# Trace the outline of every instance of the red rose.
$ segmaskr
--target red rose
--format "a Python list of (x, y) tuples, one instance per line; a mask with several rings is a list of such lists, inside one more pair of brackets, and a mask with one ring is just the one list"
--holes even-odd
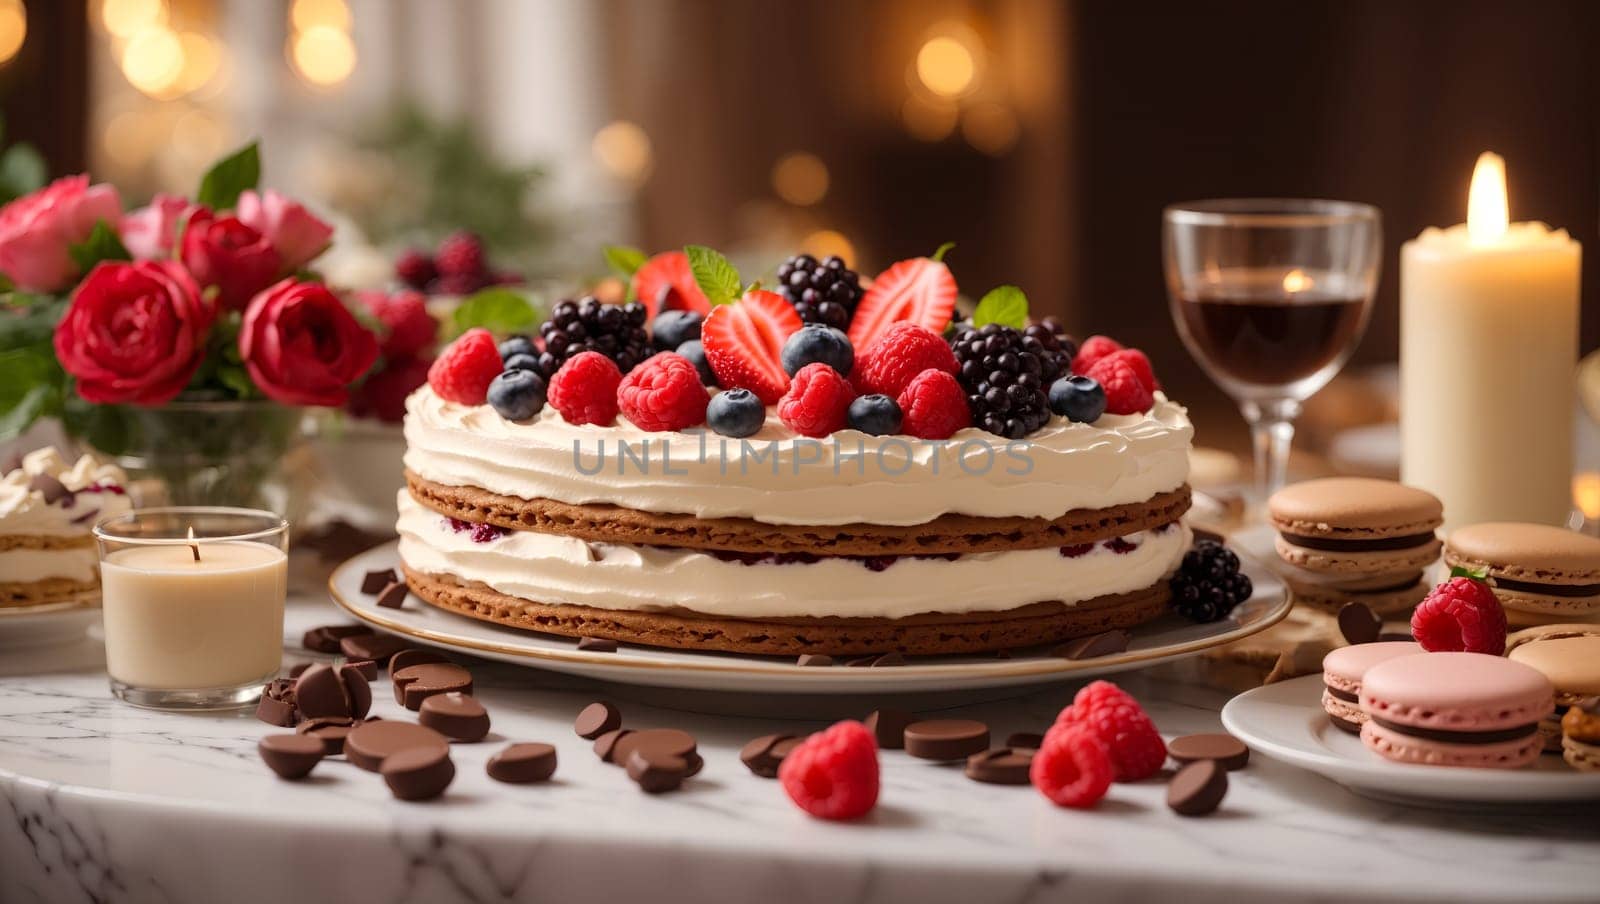
[(277, 280), (282, 268), (279, 254), (263, 234), (232, 216), (219, 217), (204, 209), (194, 212), (187, 222), (180, 243), (180, 258), (200, 285), (219, 287), (221, 304), (230, 309), (241, 309), (259, 292)]
[(199, 288), (183, 268), (173, 261), (145, 261), (136, 263), (108, 262), (97, 265), (77, 288), (54, 334), (54, 348), (63, 368), (77, 378), (77, 392), (89, 402), (158, 405), (171, 400), (186, 386), (205, 355), (205, 337), (215, 318), (215, 306), (202, 299)]
[(345, 404), (349, 386), (370, 368), (379, 354), (376, 338), (351, 315), (342, 303), (325, 285), (285, 279), (254, 297), (244, 312), (239, 342), (240, 354), (253, 381), (268, 397), (287, 404), (334, 407)]

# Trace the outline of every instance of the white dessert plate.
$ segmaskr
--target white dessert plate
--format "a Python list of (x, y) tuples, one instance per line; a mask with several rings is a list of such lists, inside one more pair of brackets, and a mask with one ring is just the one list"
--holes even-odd
[(883, 668), (799, 667), (793, 659), (677, 650), (624, 645), (614, 654), (576, 650), (576, 640), (519, 630), (438, 609), (412, 596), (400, 610), (377, 607), (374, 597), (359, 592), (365, 571), (400, 567), (394, 541), (347, 560), (330, 577), (330, 593), (335, 603), (365, 623), (430, 645), (497, 660), (621, 683), (704, 690), (810, 694), (897, 693), (993, 688), (1089, 678), (1178, 659), (1255, 634), (1282, 620), (1293, 604), (1280, 580), (1246, 557), (1245, 570), (1255, 583), (1256, 592), (1226, 619), (1212, 624), (1193, 624), (1173, 614), (1133, 630), (1133, 639), (1127, 652), (1085, 660), (1071, 660), (1023, 651), (1008, 660), (986, 655), (917, 658), (905, 666)]
[(0, 650), (75, 642), (84, 639), (90, 626), (99, 620), (100, 608), (77, 600), (20, 607), (0, 609)]
[(1434, 767), (1390, 762), (1367, 750), (1359, 738), (1331, 725), (1321, 705), (1322, 679), (1319, 673), (1256, 688), (1233, 698), (1220, 713), (1224, 727), (1258, 753), (1322, 775), (1360, 795), (1429, 806), (1455, 806), (1485, 804), (1538, 804), (1600, 799), (1600, 774), (1573, 771), (1555, 754), (1545, 754), (1531, 767), (1516, 769)]

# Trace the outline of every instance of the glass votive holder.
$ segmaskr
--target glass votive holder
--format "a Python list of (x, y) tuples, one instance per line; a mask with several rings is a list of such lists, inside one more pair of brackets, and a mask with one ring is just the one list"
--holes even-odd
[(224, 709), (246, 705), (257, 699), (265, 682), (276, 675), (282, 660), (284, 609), (287, 587), (288, 522), (269, 511), (218, 507), (172, 507), (135, 510), (99, 523), (94, 529), (99, 551), (107, 670), (113, 695), (135, 705), (166, 709)]

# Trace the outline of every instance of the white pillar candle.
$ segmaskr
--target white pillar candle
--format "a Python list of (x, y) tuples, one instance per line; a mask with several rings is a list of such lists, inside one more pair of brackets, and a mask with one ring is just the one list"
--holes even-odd
[(1536, 222), (1508, 223), (1503, 160), (1488, 152), (1480, 157), (1469, 195), (1468, 222), (1445, 229), (1428, 228), (1401, 251), (1401, 480), (1434, 493), (1444, 502), (1444, 531), (1480, 522), (1508, 520), (1565, 525), (1571, 510), (1575, 377), (1578, 343), (1581, 248), (1565, 231)]
[(101, 560), (102, 594), (108, 674), (119, 682), (146, 689), (204, 689), (230, 687), (271, 677), (281, 665), (284, 602), (287, 588), (287, 557), (280, 548), (249, 541), (201, 542), (196, 545), (133, 546), (109, 552)]

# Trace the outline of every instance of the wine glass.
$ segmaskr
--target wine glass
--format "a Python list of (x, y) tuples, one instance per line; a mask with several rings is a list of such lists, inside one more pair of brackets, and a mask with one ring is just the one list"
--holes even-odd
[(1172, 315), (1183, 341), (1208, 374), (1236, 401), (1253, 434), (1256, 504), (1283, 486), (1294, 427), (1302, 402), (1328, 383), (1348, 359), (1366, 330), (1377, 282), (1381, 250), (1381, 213), (1371, 205), (1339, 201), (1296, 199), (1222, 199), (1171, 205), (1163, 211), (1163, 258)]

